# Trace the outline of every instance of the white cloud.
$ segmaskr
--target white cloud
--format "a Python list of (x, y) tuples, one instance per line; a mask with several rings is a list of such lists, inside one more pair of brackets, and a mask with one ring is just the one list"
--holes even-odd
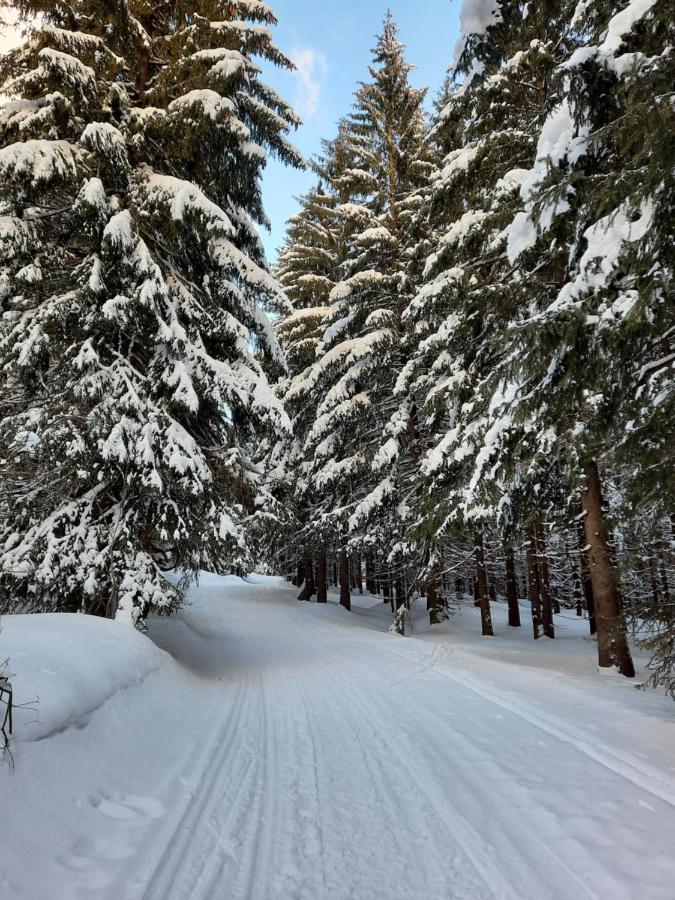
[(298, 69), (294, 74), (296, 81), (296, 90), (294, 98), (294, 105), (301, 116), (306, 120), (313, 118), (319, 107), (323, 82), (328, 69), (326, 56), (320, 51), (308, 47), (293, 49), (290, 54), (292, 60)]

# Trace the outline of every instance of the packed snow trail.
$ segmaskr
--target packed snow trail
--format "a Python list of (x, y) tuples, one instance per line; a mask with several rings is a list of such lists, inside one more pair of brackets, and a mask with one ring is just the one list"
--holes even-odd
[(221, 719), (204, 772), (171, 836), (162, 833), (143, 881), (146, 900), (316, 898), (515, 898), (630, 898), (638, 881), (646, 898), (670, 897), (675, 869), (671, 854), (675, 833), (675, 780), (671, 772), (651, 777), (638, 760), (620, 765), (609, 749), (585, 743), (563, 725), (555, 727), (536, 709), (522, 710), (447, 665), (438, 667), (428, 645), (358, 628), (342, 610), (297, 604), (292, 590), (267, 581), (242, 596), (218, 597), (218, 581), (204, 581), (201, 594), (213, 593), (208, 609), (209, 653), (191, 662), (223, 677)]
[[(453, 627), (410, 640), (381, 631), (384, 605), (369, 597), (350, 615), (335, 605), (297, 604), (294, 590), (277, 579), (252, 578), (249, 583), (206, 576), (193, 594), (194, 603), (176, 618), (154, 622), (151, 635), (179, 664), (157, 676), (178, 687), (165, 693), (172, 727), (156, 725), (148, 708), (145, 738), (137, 738), (154, 765), (137, 753), (139, 771), (117, 772), (115, 790), (98, 791), (87, 806), (88, 833), (57, 859), (63, 878), (57, 882), (47, 868), (50, 900), (91, 897), (130, 900), (499, 900), (671, 899), (675, 873), (675, 753), (668, 742), (673, 733), (660, 699), (598, 680), (599, 698), (585, 697), (589, 685), (544, 670), (494, 659), (509, 640), (489, 642), (490, 658), (447, 643)], [(36, 887), (24, 890), (14, 874), (10, 896), (43, 900)], [(104, 706), (80, 732), (94, 734)], [(82, 791), (75, 771), (66, 793)], [(148, 683), (121, 694), (144, 694)], [(637, 734), (620, 741), (621, 726)], [(153, 701), (157, 722), (164, 712)], [(561, 640), (549, 652), (565, 650)]]

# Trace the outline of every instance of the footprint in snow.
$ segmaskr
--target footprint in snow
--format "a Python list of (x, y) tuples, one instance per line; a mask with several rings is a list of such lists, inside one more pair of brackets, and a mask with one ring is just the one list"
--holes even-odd
[(105, 816), (112, 819), (129, 821), (147, 819), (156, 819), (163, 815), (164, 809), (161, 803), (156, 799), (128, 794), (101, 794), (91, 799), (92, 805)]
[(118, 862), (131, 858), (134, 854), (134, 848), (124, 843), (117, 843), (109, 841), (83, 839), (79, 841), (67, 852), (58, 858), (58, 862), (71, 873), (78, 882), (90, 890), (100, 892), (112, 883), (110, 874), (105, 864)]

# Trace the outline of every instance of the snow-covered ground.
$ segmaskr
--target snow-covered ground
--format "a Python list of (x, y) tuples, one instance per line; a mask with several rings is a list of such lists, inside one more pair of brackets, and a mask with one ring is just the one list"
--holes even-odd
[(13, 768), (0, 764), (0, 896), (5, 900), (66, 900), (90, 897), (124, 900), (379, 900), (455, 898), (671, 900), (675, 880), (675, 705), (618, 677), (598, 675), (585, 625), (568, 612), (557, 618), (557, 641), (531, 641), (525, 612), (522, 630), (507, 629), (503, 606), (494, 607), (497, 638), (480, 639), (478, 616), (470, 604), (447, 624), (429, 633), (419, 610), (415, 638), (388, 634), (389, 614), (375, 597), (356, 598), (352, 615), (334, 605), (297, 604), (294, 590), (277, 579), (204, 577), (189, 608), (173, 619), (153, 622), (151, 641), (122, 625), (78, 616), (5, 617), (0, 635), (0, 660), (9, 655), (17, 704), (39, 697), (37, 706), (18, 711)]

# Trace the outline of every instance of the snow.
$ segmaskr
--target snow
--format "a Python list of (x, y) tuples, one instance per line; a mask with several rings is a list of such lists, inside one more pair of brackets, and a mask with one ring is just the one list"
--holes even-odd
[(566, 99), (554, 108), (545, 121), (539, 137), (534, 166), (527, 173), (518, 175), (521, 181), (521, 195), (525, 204), (525, 211), (518, 213), (507, 230), (507, 253), (509, 261), (512, 265), (521, 254), (535, 245), (539, 235), (550, 229), (555, 218), (570, 209), (569, 204), (565, 198), (553, 197), (536, 216), (532, 201), (538, 190), (547, 177), (551, 167), (559, 166), (564, 162), (572, 166), (585, 154), (590, 131), (589, 124), (576, 125), (572, 109)]
[(5, 179), (20, 178), (29, 179), (34, 187), (57, 178), (66, 179), (75, 177), (81, 157), (78, 148), (66, 141), (28, 140), (3, 147), (0, 151), (0, 173)]
[[(598, 47), (583, 47), (578, 49), (562, 68), (569, 69), (583, 63), (590, 57), (598, 56), (608, 62), (619, 53), (626, 37), (643, 18), (648, 15), (656, 4), (657, 0), (630, 0), (627, 6), (613, 16), (609, 22), (604, 39)], [(585, 13), (587, 3), (580, 3), (575, 15), (575, 20)]]
[(216, 224), (224, 234), (230, 236), (234, 235), (234, 229), (228, 216), (219, 206), (210, 200), (194, 183), (172, 176), (158, 174), (146, 166), (138, 170), (142, 177), (149, 201), (154, 204), (168, 203), (170, 208), (171, 216), (174, 221), (183, 221), (188, 212), (202, 215), (211, 225)]
[(450, 247), (454, 245), (461, 246), (469, 235), (475, 230), (488, 218), (488, 214), (480, 210), (469, 210), (449, 226), (438, 242), (439, 249), (428, 257), (425, 265), (424, 274), (425, 279), (433, 271), (443, 253)]
[(460, 26), (462, 35), (467, 36), (474, 34), (483, 34), (489, 26), (499, 21), (501, 17), (499, 0), (464, 0), (460, 13)]
[[(17, 710), (15, 717), (15, 739), (20, 743), (41, 741), (72, 728), (84, 728), (91, 716), (119, 692), (141, 684), (151, 674), (158, 671), (169, 659), (155, 645), (133, 628), (91, 616), (58, 613), (36, 616), (20, 615), (2, 617), (0, 643), (2, 657), (11, 656), (10, 668), (15, 696), (29, 702), (29, 707)], [(16, 751), (21, 756), (22, 747)]]
[(386, 501), (395, 495), (396, 487), (393, 478), (387, 476), (357, 505), (354, 512), (350, 518), (348, 523), (350, 531), (356, 531), (362, 523), (366, 522), (372, 516), (373, 512), (383, 506)]
[[(641, 202), (638, 218), (634, 218), (628, 205), (623, 204), (611, 214), (601, 219), (584, 232), (587, 247), (579, 262), (579, 271), (575, 279), (564, 286), (549, 309), (556, 312), (569, 307), (582, 300), (587, 293), (597, 294), (605, 288), (617, 270), (626, 244), (640, 241), (648, 234), (653, 221), (654, 211), (654, 202), (649, 198)], [(624, 296), (614, 310), (617, 315), (626, 315), (635, 303)]]
[(481, 150), (481, 144), (479, 142), (455, 149), (445, 158), (441, 172), (437, 177), (440, 184), (445, 188), (449, 180), (459, 173), (467, 171)]
[(231, 113), (234, 109), (234, 104), (229, 98), (225, 98), (215, 91), (207, 89), (195, 89), (178, 98), (170, 103), (168, 108), (170, 113), (177, 112), (182, 113), (194, 106), (200, 107), (204, 115), (214, 121), (218, 120), (224, 113)]
[(175, 900), (286, 900), (291, 897), (324, 900), (481, 900), (489, 898), (593, 898), (670, 900), (675, 872), (675, 723), (671, 701), (617, 676), (599, 676), (586, 623), (567, 611), (556, 617), (556, 641), (532, 641), (529, 628), (508, 629), (504, 603), (492, 604), (496, 638), (481, 639), (479, 614), (468, 600), (448, 622), (429, 631), (421, 604), (413, 610), (414, 638), (389, 634), (390, 612), (378, 598), (353, 596), (353, 614), (340, 609), (333, 594), (328, 605), (297, 603), (296, 591), (278, 579), (253, 576), (247, 581), (204, 575), (182, 614), (152, 621), (148, 638), (121, 624), (78, 616), (4, 617), (0, 657), (9, 656), (17, 704), (39, 697), (36, 713), (18, 710), (15, 769), (0, 765), (3, 824), (0, 895), (17, 899)]

